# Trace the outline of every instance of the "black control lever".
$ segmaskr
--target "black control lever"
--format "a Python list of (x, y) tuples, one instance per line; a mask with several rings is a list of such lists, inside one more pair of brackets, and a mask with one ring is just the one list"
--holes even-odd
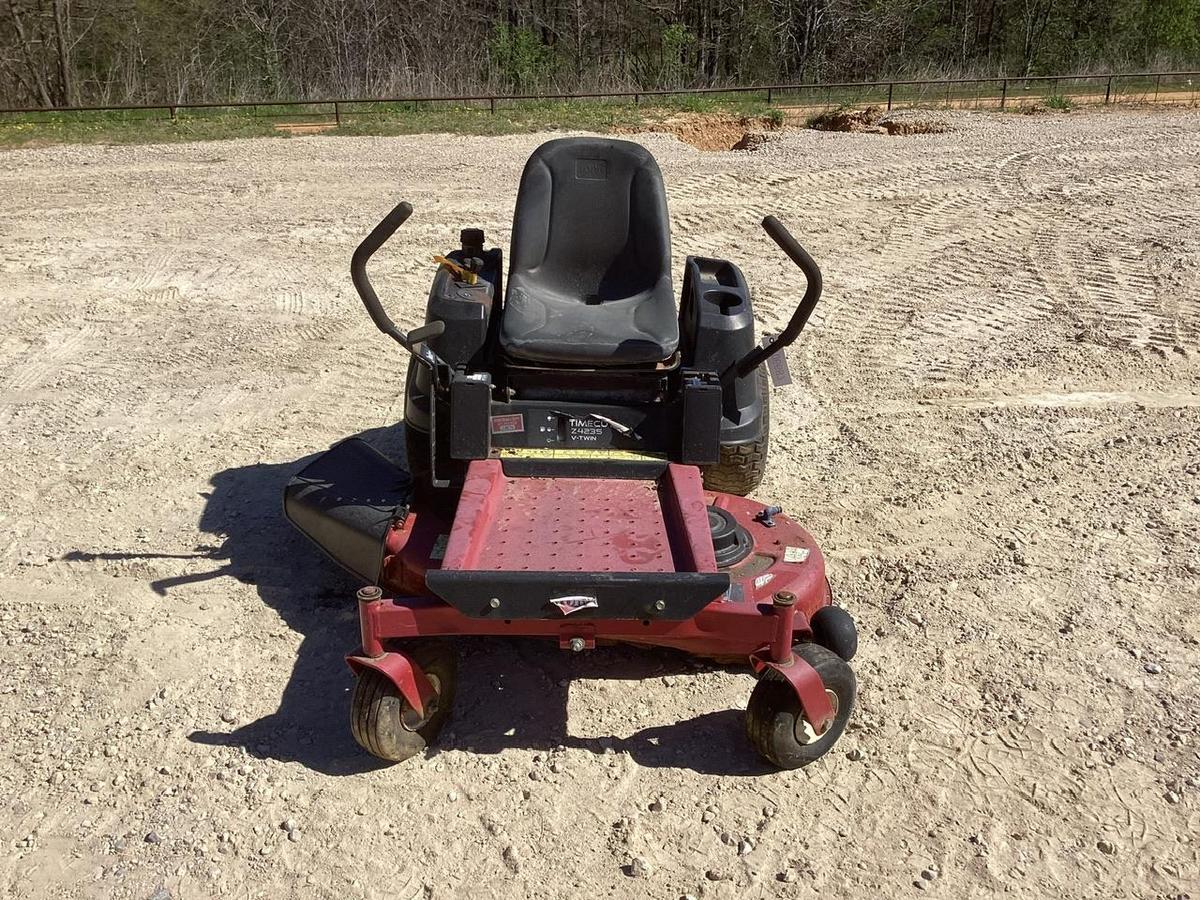
[(354, 251), (351, 262), (351, 276), (354, 286), (372, 319), (381, 332), (391, 337), (415, 355), (432, 366), (444, 363), (425, 342), (443, 332), (445, 327), (444, 323), (438, 322), (428, 323), (408, 334), (399, 329), (385, 311), (366, 272), (366, 266), (369, 260), (411, 215), (414, 209), (410, 203), (402, 201), (380, 221)]
[(823, 283), (821, 272), (815, 261), (779, 220), (769, 214), (762, 220), (762, 226), (767, 233), (804, 274), (807, 283), (805, 292), (789, 323), (771, 343), (764, 347), (756, 347), (739, 360), (728, 367), (721, 375), (722, 386), (750, 373), (769, 358), (794, 342), (804, 328), (822, 293)]

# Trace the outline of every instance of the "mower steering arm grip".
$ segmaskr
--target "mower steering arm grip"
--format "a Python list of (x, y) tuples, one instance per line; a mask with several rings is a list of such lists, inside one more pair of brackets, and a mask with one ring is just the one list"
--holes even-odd
[(794, 342), (805, 326), (822, 293), (823, 283), (821, 272), (816, 262), (780, 221), (769, 214), (762, 220), (762, 226), (767, 233), (804, 274), (807, 283), (804, 295), (784, 330), (765, 347), (756, 347), (722, 373), (721, 382), (726, 384), (753, 371), (770, 357)]
[(446, 326), (440, 321), (431, 322), (406, 334), (398, 328), (390, 318), (380, 302), (366, 271), (366, 264), (376, 252), (412, 214), (413, 206), (406, 201), (402, 201), (380, 221), (354, 251), (351, 262), (351, 275), (352, 281), (370, 316), (380, 331), (391, 337), (415, 355), (432, 365), (439, 363), (441, 359), (423, 342), (442, 333)]

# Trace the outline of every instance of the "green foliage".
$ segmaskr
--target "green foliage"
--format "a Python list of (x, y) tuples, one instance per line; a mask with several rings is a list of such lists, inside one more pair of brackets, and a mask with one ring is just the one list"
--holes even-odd
[(1053, 94), (1045, 98), (1045, 107), (1062, 111), (1070, 111), (1074, 105), (1071, 98), (1062, 94)]
[(541, 85), (554, 68), (555, 59), (553, 49), (543, 43), (537, 33), (530, 29), (502, 24), (495, 27), (488, 43), (488, 60), (492, 75), (509, 90), (520, 91), (532, 90)]
[(660, 36), (660, 52), (661, 64), (659, 68), (658, 79), (659, 85), (665, 87), (675, 86), (684, 82), (692, 67), (690, 53), (697, 43), (696, 35), (681, 23), (674, 23), (665, 27)]
[(1200, 53), (1200, 0), (1159, 0), (1146, 3), (1144, 32), (1147, 51), (1156, 50), (1184, 54), (1190, 56)]

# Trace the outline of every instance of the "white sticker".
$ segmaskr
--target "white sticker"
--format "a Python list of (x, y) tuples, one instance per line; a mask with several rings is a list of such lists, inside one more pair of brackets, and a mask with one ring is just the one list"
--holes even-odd
[(757, 577), (755, 580), (755, 588), (760, 589), (771, 582), (775, 577), (773, 573), (767, 573)]
[(796, 546), (787, 546), (784, 555), (784, 561), (790, 563), (802, 563), (806, 561), (810, 554), (809, 548)]
[(564, 616), (589, 608), (598, 608), (598, 602), (595, 597), (587, 595), (574, 595), (557, 598), (552, 598), (549, 602), (560, 610)]
[(444, 558), (448, 544), (449, 534), (441, 534), (436, 539), (430, 552), (430, 560), (442, 560)]

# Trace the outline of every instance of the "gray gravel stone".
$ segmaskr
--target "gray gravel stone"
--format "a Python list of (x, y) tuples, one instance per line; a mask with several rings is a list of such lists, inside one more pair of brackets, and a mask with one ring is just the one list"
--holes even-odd
[(633, 857), (626, 869), (628, 875), (635, 878), (641, 878), (648, 877), (652, 871), (650, 865), (643, 857)]
[(519, 873), (521, 869), (522, 861), (515, 847), (510, 844), (505, 847), (502, 854), (502, 858), (507, 868), (515, 874)]

